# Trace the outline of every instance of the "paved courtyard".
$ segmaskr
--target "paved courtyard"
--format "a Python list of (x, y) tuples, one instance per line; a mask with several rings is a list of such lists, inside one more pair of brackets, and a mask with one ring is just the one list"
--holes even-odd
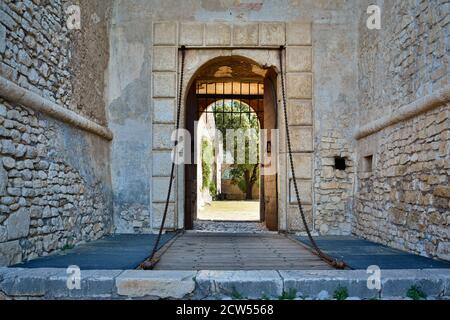
[(206, 206), (198, 210), (197, 216), (199, 220), (227, 221), (260, 221), (260, 214), (259, 201), (212, 201), (210, 205), (206, 205)]

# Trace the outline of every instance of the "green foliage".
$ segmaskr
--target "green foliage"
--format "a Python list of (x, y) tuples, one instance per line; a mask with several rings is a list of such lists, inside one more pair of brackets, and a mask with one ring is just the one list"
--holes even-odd
[(230, 174), (232, 183), (238, 186), (241, 191), (247, 195), (247, 199), (251, 199), (252, 187), (259, 184), (259, 123), (257, 116), (249, 106), (239, 101), (224, 101), (216, 104), (213, 109), (215, 113), (215, 120), (216, 126), (222, 133), (224, 141), (224, 154), (227, 154), (227, 149), (232, 153), (235, 158), (238, 146), (237, 136), (234, 138), (235, 150), (229, 150), (230, 146), (234, 141), (227, 141), (226, 130), (231, 129), (238, 130), (236, 129), (248, 130), (247, 135), (253, 143), (256, 141), (257, 159), (256, 163), (250, 163), (250, 154), (250, 143), (247, 138), (245, 142), (245, 164), (232, 164)]
[(297, 294), (297, 290), (295, 288), (291, 288), (286, 292), (287, 291), (283, 291), (282, 295), (277, 298), (280, 300), (293, 300), (295, 299)]
[(210, 193), (214, 198), (217, 194), (217, 190), (216, 183), (212, 180), (211, 179), (209, 186), (209, 191)]
[(418, 286), (414, 285), (410, 287), (407, 292), (407, 297), (413, 299), (413, 300), (417, 300), (426, 299), (427, 297), (427, 296)]
[(62, 248), (61, 250), (64, 251), (73, 249), (75, 246), (71, 244), (66, 243)]
[(343, 287), (339, 286), (335, 291), (333, 297), (334, 299), (339, 300), (345, 300), (349, 297), (348, 290), (346, 287)]
[(211, 142), (207, 139), (203, 137), (201, 144), (201, 154), (202, 176), (202, 190), (209, 190), (212, 195), (214, 195), (217, 193), (217, 189), (215, 183), (212, 178), (212, 166), (214, 159), (214, 150)]
[(245, 297), (241, 296), (243, 295), (237, 291), (235, 287), (233, 287), (233, 289), (231, 293), (231, 297), (235, 300), (245, 300)]

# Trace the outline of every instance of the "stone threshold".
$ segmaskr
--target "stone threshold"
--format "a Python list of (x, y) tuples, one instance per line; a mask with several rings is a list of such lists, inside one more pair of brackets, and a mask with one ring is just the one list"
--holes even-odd
[(409, 288), (415, 285), (429, 297), (438, 299), (450, 297), (450, 269), (402, 270), (381, 270), (381, 290), (369, 290), (367, 286), (368, 274), (363, 270), (283, 271), (279, 270), (261, 271), (214, 271), (210, 270), (194, 271), (153, 271), (131, 270), (81, 270), (80, 289), (68, 290), (68, 275), (65, 269), (40, 269), (0, 268), (0, 299), (108, 299), (197, 299), (231, 299), (235, 298), (252, 299), (277, 299), (285, 292), (295, 292), (297, 297), (312, 299), (331, 299), (337, 288), (347, 288), (349, 296), (358, 299), (388, 299), (392, 297), (405, 298)]

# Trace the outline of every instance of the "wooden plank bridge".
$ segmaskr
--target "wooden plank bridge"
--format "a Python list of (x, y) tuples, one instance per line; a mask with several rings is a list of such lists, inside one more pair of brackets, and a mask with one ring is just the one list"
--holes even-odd
[(274, 233), (258, 233), (254, 234), (244, 233), (237, 234), (227, 233), (199, 233), (186, 233), (178, 237), (164, 248), (160, 260), (155, 267), (155, 270), (326, 270), (332, 268), (296, 241), (292, 240), (285, 236)]

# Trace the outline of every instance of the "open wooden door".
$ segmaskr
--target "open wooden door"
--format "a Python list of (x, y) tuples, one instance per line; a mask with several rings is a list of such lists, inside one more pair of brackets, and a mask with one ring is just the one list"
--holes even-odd
[(191, 154), (191, 164), (185, 164), (185, 183), (184, 187), (185, 191), (185, 202), (184, 207), (185, 215), (184, 226), (186, 230), (193, 230), (193, 222), (197, 214), (197, 171), (196, 158), (194, 157), (195, 143), (194, 139), (195, 135), (195, 129), (194, 125), (197, 117), (197, 104), (195, 86), (193, 85), (189, 91), (186, 103), (186, 128), (189, 132), (191, 136), (191, 146), (190, 150)]
[[(264, 203), (262, 207), (264, 211), (263, 215), (266, 223), (266, 227), (271, 231), (278, 231), (278, 198), (277, 175), (276, 170), (277, 166), (276, 161), (271, 163), (273, 174), (267, 175), (269, 174), (262, 175), (261, 180), (263, 195), (261, 199)], [(271, 129), (275, 129), (277, 125), (276, 100), (276, 88), (275, 83), (276, 75), (269, 73), (266, 77), (264, 81), (264, 129), (268, 130), (267, 141), (266, 146), (261, 146), (267, 149), (270, 145), (272, 158), (276, 159), (278, 153), (275, 149), (277, 145)]]

